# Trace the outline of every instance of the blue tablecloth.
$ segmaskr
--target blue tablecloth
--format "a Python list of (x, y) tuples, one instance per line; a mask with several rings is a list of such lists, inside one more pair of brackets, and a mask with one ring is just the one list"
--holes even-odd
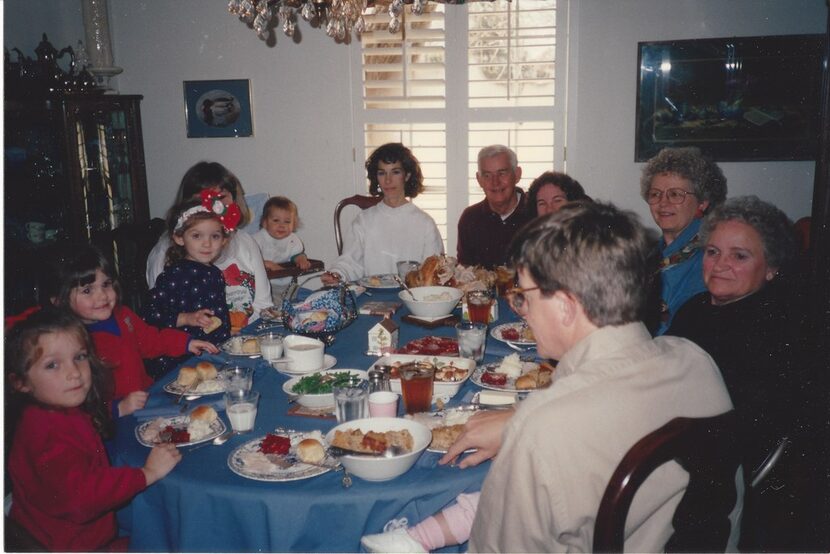
[[(440, 455), (425, 452), (409, 472), (391, 481), (376, 484), (356, 478), (350, 489), (341, 488), (341, 473), (332, 472), (303, 481), (271, 483), (249, 480), (232, 473), (227, 464), (228, 453), (241, 444), (282, 426), (300, 430), (320, 430), (324, 433), (336, 424), (331, 420), (287, 415), (287, 397), (281, 387), (287, 379), (262, 360), (237, 357), (235, 361), (254, 367), (254, 388), (262, 393), (254, 433), (234, 437), (222, 446), (206, 446), (189, 453), (185, 447), (183, 459), (170, 474), (134, 498), (131, 504), (118, 513), (122, 531), (131, 535), (132, 551), (358, 551), (361, 535), (380, 532), (389, 519), (405, 517), (415, 524), (453, 501), (459, 493), (479, 490), (490, 463), (467, 469), (436, 465)], [(133, 431), (142, 419), (168, 413), (175, 399), (161, 388), (178, 373), (174, 371), (153, 385), (145, 412), (119, 419), (117, 436), (111, 448), (114, 465), (142, 466), (150, 450), (138, 444)], [(380, 318), (361, 315), (352, 325), (341, 331), (326, 352), (337, 358), (336, 368), (367, 368), (377, 359), (364, 354), (367, 347), (367, 332)], [(427, 330), (399, 321), (408, 312), (404, 305), (393, 318), (400, 324), (400, 344), (425, 335), (455, 336), (452, 326)], [(514, 351), (488, 336), (486, 357), (494, 360)], [(372, 291), (373, 298), (359, 297), (358, 306), (367, 300), (393, 300), (398, 291)], [(456, 397), (455, 403), (477, 387), (468, 381)], [(502, 304), (500, 322), (516, 320), (508, 308)], [(208, 396), (192, 403), (215, 403), (218, 396)], [(201, 357), (219, 362), (228, 361), (229, 355)]]

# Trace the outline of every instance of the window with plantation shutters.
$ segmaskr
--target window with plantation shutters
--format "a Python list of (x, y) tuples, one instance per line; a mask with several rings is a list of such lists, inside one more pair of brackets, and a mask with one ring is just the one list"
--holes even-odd
[(497, 0), (493, 2), (469, 2), (464, 5), (445, 5), (430, 1), (421, 15), (413, 15), (408, 4), (401, 18), (401, 32), (389, 33), (389, 13), (372, 8), (365, 16), (367, 27), (359, 41), (362, 104), (354, 110), (356, 126), (361, 132), (355, 142), (362, 145), (363, 160), (379, 145), (392, 141), (405, 143), (420, 161), (427, 191), (413, 201), (435, 219), (450, 254), (454, 254), (458, 220), (463, 209), (484, 197), (475, 177), (478, 151), (483, 146), (500, 142), (516, 150), (523, 172), (522, 187), (526, 189), (535, 176), (552, 169), (564, 170), (562, 149), (555, 147), (562, 139), (555, 123), (564, 120), (554, 100), (556, 91), (565, 88), (555, 80), (555, 59), (557, 52), (557, 10), (557, 0)]

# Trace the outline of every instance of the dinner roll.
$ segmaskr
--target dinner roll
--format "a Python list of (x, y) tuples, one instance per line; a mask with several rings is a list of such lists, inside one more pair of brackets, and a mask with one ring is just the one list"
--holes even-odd
[(253, 338), (245, 339), (242, 345), (242, 352), (246, 354), (254, 354), (260, 352), (259, 345), (257, 339)]
[(204, 381), (207, 380), (214, 380), (217, 376), (217, 369), (213, 363), (206, 361), (199, 361), (196, 366), (196, 370), (198, 373), (200, 379)]
[(200, 405), (191, 412), (190, 417), (191, 421), (203, 421), (207, 423), (211, 423), (217, 419), (218, 415), (214, 408), (208, 405)]
[(531, 373), (529, 373), (516, 378), (515, 385), (516, 389), (524, 390), (529, 389), (533, 389), (537, 388), (537, 383), (536, 376)]
[(196, 368), (192, 367), (182, 367), (179, 371), (177, 379), (177, 384), (184, 387), (189, 387), (195, 385), (199, 380), (199, 374)]
[(312, 463), (316, 464), (322, 462), (326, 456), (324, 446), (318, 441), (312, 438), (308, 438), (301, 441), (297, 446), (297, 455), (302, 462)]
[(204, 334), (209, 334), (218, 329), (222, 324), (222, 320), (216, 316), (212, 316), (210, 322), (207, 326), (203, 327)]

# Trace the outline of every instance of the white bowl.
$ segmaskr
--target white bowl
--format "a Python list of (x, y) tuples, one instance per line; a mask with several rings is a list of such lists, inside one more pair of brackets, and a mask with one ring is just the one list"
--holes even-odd
[(409, 453), (389, 458), (345, 455), (340, 458), (342, 464), (350, 473), (367, 481), (385, 481), (393, 479), (407, 472), (414, 464), (433, 439), (430, 429), (424, 425), (413, 420), (387, 417), (360, 419), (346, 422), (338, 425), (329, 431), (325, 436), (327, 443), (331, 444), (336, 431), (345, 431), (358, 429), (365, 433), (369, 431), (381, 432), (407, 429), (413, 437), (413, 450)]
[[(423, 287), (411, 287), (412, 295), (406, 290), (400, 291), (398, 295), (413, 315), (421, 317), (430, 317), (434, 318), (450, 315), (457, 305), (463, 294), (461, 290), (453, 287), (437, 286), (427, 286)], [(444, 300), (424, 300), (428, 298), (448, 295), (448, 299)]]
[[(283, 386), (283, 391), (290, 397), (297, 397), (297, 403), (311, 409), (334, 408), (334, 403), (333, 393), (309, 394), (299, 394), (292, 392), (292, 388), (303, 378), (314, 373), (295, 377), (285, 382)], [(333, 369), (319, 372), (323, 374), (329, 374), (347, 372), (353, 375), (359, 376), (362, 380), (366, 380), (368, 377), (367, 371), (356, 369)]]

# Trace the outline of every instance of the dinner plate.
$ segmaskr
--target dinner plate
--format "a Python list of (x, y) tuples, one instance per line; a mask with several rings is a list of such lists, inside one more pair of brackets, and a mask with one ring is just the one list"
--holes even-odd
[(360, 278), (357, 282), (358, 284), (364, 287), (372, 289), (397, 289), (401, 287), (395, 279), (395, 276), (391, 274), (381, 274)]
[[(536, 347), (536, 341), (521, 338), (523, 331), (527, 328), (527, 324), (523, 322), (513, 322), (511, 323), (504, 323), (491, 328), (490, 335), (495, 339), (503, 342), (521, 346), (532, 347)], [(503, 333), (509, 330), (514, 330), (518, 332), (519, 338), (514, 340), (508, 339), (503, 336)]]
[(337, 359), (333, 356), (329, 354), (325, 354), (322, 368), (311, 370), (306, 370), (299, 372), (290, 370), (290, 364), (277, 364), (275, 368), (279, 373), (290, 376), (302, 376), (333, 368), (337, 363)]
[[(221, 344), (219, 346), (220, 350), (232, 356), (239, 356), (253, 358), (261, 357), (261, 354), (257, 337), (253, 335), (239, 335), (230, 338)], [(256, 346), (256, 352), (243, 352), (242, 350), (244, 342), (251, 339), (255, 340)]]
[[(199, 439), (194, 441), (179, 443), (173, 443), (179, 448), (193, 445), (209, 441), (226, 432), (227, 428), (224, 422), (220, 417), (210, 424), (211, 432)], [(153, 447), (162, 443), (150, 442), (144, 438), (146, 431), (158, 418), (141, 423), (135, 429), (135, 436), (139, 443), (147, 447)], [(189, 415), (183, 415), (170, 418), (162, 418), (165, 426), (170, 426), (176, 428), (186, 428), (189, 421)]]
[[(283, 482), (300, 480), (312, 478), (330, 471), (334, 468), (305, 464), (296, 459), (292, 453), (283, 456), (282, 459), (291, 464), (287, 467), (280, 467), (269, 462), (262, 456), (257, 456), (258, 465), (254, 466), (249, 460), (251, 456), (257, 455), (261, 443), (265, 437), (263, 436), (242, 444), (229, 454), (227, 463), (231, 471), (244, 478), (260, 481), (275, 482)], [(304, 433), (292, 433), (290, 436), (293, 450), (294, 445), (312, 435)], [(321, 463), (329, 463), (336, 464), (336, 461), (327, 458)]]
[[(221, 369), (217, 374), (216, 379), (200, 382), (195, 389), (191, 390), (187, 387), (180, 384), (175, 379), (167, 383), (163, 386), (163, 390), (171, 394), (178, 395), (185, 393), (189, 396), (198, 397), (220, 394), (225, 392), (228, 379), (229, 372)], [(202, 389), (200, 392), (200, 386)]]
[[(475, 370), (470, 378), (471, 381), (480, 387), (492, 390), (514, 392), (520, 392), (525, 393), (540, 389), (519, 389), (515, 388), (515, 378), (508, 378), (505, 386), (493, 385), (482, 381), (481, 377), (484, 372), (497, 369), (501, 362), (495, 363), (487, 364), (480, 366)], [(523, 366), (523, 374), (540, 365), (534, 362), (522, 362)]]

